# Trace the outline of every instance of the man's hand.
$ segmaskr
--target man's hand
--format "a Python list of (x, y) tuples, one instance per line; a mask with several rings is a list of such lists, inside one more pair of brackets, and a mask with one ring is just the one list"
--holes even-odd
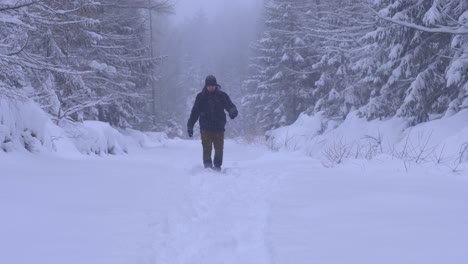
[(192, 137), (193, 135), (193, 128), (188, 128), (188, 131), (187, 129), (189, 137)]
[(229, 117), (232, 119), (236, 118), (238, 114), (238, 111), (235, 109), (229, 112)]

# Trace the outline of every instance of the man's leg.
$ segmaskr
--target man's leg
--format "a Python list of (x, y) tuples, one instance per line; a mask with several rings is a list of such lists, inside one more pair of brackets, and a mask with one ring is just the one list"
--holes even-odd
[(214, 135), (214, 142), (213, 140), (215, 150), (214, 163), (214, 167), (218, 169), (220, 169), (222, 165), (223, 159), (224, 138), (224, 132), (215, 132)]
[(201, 130), (201, 135), (203, 150), (203, 161), (205, 168), (212, 168), (212, 159), (211, 157), (212, 153), (213, 137), (212, 137), (210, 132)]

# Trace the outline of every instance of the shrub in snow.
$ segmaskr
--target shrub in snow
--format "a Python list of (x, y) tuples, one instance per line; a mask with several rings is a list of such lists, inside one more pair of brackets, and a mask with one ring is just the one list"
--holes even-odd
[(45, 113), (33, 102), (27, 99), (19, 99), (8, 97), (0, 97), (0, 141), (1, 149), (5, 152), (10, 152), (16, 149), (25, 149), (31, 152), (39, 152), (43, 149), (53, 149), (52, 139), (46, 128), (49, 122), (51, 122)]
[(340, 164), (351, 155), (351, 148), (343, 139), (343, 137), (332, 142), (323, 150), (324, 160), (322, 160), (322, 164), (326, 167), (332, 167), (335, 165)]
[(30, 152), (35, 153), (40, 152), (40, 150), (42, 146), (42, 142), (38, 139), (36, 133), (33, 131), (25, 129), (21, 134), (20, 140), (25, 149), (26, 149)]
[(5, 152), (11, 152), (13, 149), (13, 138), (12, 134), (9, 130), (5, 125), (0, 124), (0, 137), (1, 149)]
[(267, 132), (267, 136), (270, 147), (275, 150), (285, 149), (303, 152), (311, 156), (322, 159), (327, 168), (340, 163), (346, 158), (369, 159), (382, 155), (386, 155), (404, 161), (406, 167), (410, 163), (417, 164), (431, 162), (444, 164), (457, 171), (460, 164), (468, 161), (468, 108), (449, 117), (438, 119), (410, 127), (407, 119), (395, 117), (385, 120), (376, 120), (368, 121), (364, 118), (360, 118), (356, 112), (351, 112), (343, 122), (339, 122), (325, 118), (321, 113), (310, 115), (302, 114), (294, 124)]

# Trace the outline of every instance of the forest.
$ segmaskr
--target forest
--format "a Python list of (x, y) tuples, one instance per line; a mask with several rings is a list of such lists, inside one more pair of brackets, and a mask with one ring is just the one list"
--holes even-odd
[[(174, 2), (166, 0), (101, 0), (74, 0), (70, 1), (46, 0), (7, 0), (0, 3), (0, 94), (4, 110), (8, 103), (33, 102), (57, 125), (63, 127), (89, 120), (105, 122), (115, 128), (163, 132), (172, 137), (185, 137), (187, 119), (196, 93), (203, 88), (204, 79), (209, 73), (217, 76), (222, 88), (230, 94), (240, 111), (239, 121), (232, 124), (228, 132), (231, 137), (256, 137), (272, 130), (293, 124), (301, 114), (311, 115), (318, 114), (336, 123), (343, 122), (351, 112), (367, 120), (385, 120), (395, 117), (405, 118), (410, 126), (450, 116), (468, 107), (468, 35), (468, 2), (461, 0), (330, 0), (262, 0), (248, 10), (229, 3), (215, 14), (208, 14), (202, 9), (178, 24), (169, 19), (175, 14)], [(10, 125), (18, 118), (2, 110), (3, 137), (14, 132)]]

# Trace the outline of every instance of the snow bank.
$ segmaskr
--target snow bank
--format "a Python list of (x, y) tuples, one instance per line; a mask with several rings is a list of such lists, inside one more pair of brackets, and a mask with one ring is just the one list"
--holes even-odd
[(32, 153), (47, 152), (55, 152), (60, 155), (73, 156), (84, 154), (110, 154), (115, 155), (128, 153), (130, 147), (140, 148), (143, 147), (153, 147), (162, 146), (168, 139), (165, 133), (145, 133), (134, 130), (126, 130), (120, 131), (112, 127), (107, 123), (96, 121), (86, 121), (82, 123), (78, 123), (63, 121), (60, 127), (54, 124), (47, 114), (35, 103), (28, 99), (19, 100), (16, 98), (0, 97), (0, 152), (9, 152), (26, 150)]
[(121, 130), (114, 128), (107, 123), (98, 121), (85, 121), (82, 123), (66, 122), (61, 125), (66, 135), (73, 143), (73, 144), (80, 153), (90, 155), (103, 155), (107, 154), (114, 155), (120, 155), (129, 153), (132, 150), (140, 148), (146, 148), (163, 146), (168, 139), (167, 135), (163, 133), (149, 132), (146, 133), (131, 129)]
[(112, 155), (127, 153), (128, 151), (128, 140), (118, 131), (107, 123), (96, 121), (85, 121), (82, 123), (66, 123), (62, 126), (68, 136), (80, 152), (84, 154), (95, 154), (99, 155), (104, 154), (114, 154)]
[(417, 162), (417, 163), (430, 161), (440, 163), (451, 161), (455, 163), (459, 163), (468, 160), (468, 108), (452, 116), (435, 120), (410, 127), (408, 122), (401, 118), (393, 118), (386, 120), (376, 120), (368, 121), (364, 118), (358, 117), (356, 112), (351, 112), (343, 122), (326, 119), (320, 113), (310, 116), (302, 114), (294, 124), (267, 132), (268, 141), (271, 148), (277, 150), (283, 149), (296, 151), (300, 151), (311, 156), (324, 159), (333, 159), (339, 162), (343, 159), (352, 157), (370, 159), (382, 154), (387, 154), (399, 158)]
[(322, 155), (319, 153), (332, 142), (339, 141), (348, 144), (359, 141), (367, 137), (374, 137), (376, 138), (385, 136), (385, 141), (389, 144), (394, 144), (399, 141), (399, 137), (407, 126), (404, 120), (396, 118), (384, 121), (377, 120), (369, 121), (363, 118), (359, 118), (355, 113), (351, 113), (344, 122), (340, 123), (338, 121), (326, 119), (320, 113), (310, 116), (305, 114), (301, 114), (297, 121), (291, 125), (267, 132), (267, 136), (271, 147), (275, 149), (301, 150), (312, 156)]

